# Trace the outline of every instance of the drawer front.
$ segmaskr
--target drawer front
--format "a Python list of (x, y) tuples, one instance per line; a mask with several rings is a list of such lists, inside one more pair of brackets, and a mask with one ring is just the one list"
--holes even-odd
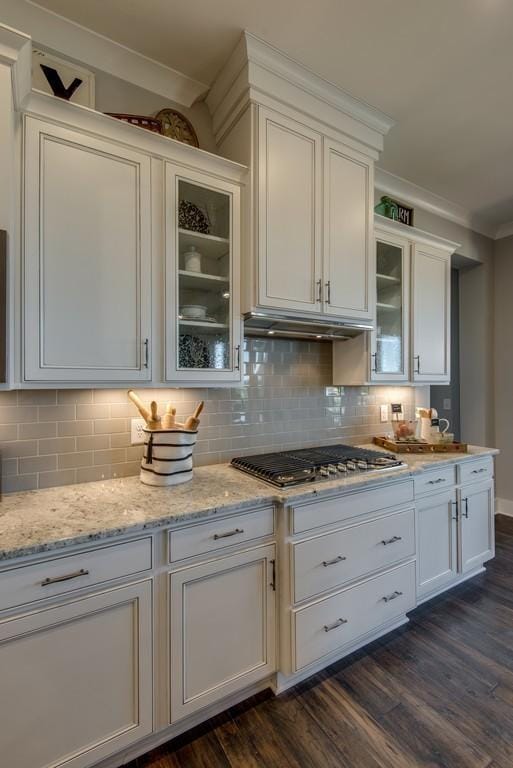
[(490, 457), (486, 457), (475, 461), (462, 462), (459, 466), (459, 482), (463, 484), (480, 481), (484, 481), (493, 478), (493, 459)]
[(104, 547), (76, 554), (51, 559), (32, 565), (26, 565), (0, 573), (2, 588), (0, 592), (0, 610), (20, 606), (34, 601), (67, 593), (80, 588), (89, 587), (114, 579), (152, 569), (152, 544), (150, 536), (126, 543)]
[(456, 478), (455, 465), (446, 467), (435, 469), (424, 472), (414, 477), (414, 481), (415, 497), (430, 493), (438, 493), (450, 488), (455, 485)]
[(294, 583), (294, 595), (295, 603), (337, 587), (382, 568), (392, 565), (415, 554), (415, 516), (413, 508), (345, 529), (328, 533), (310, 540), (293, 545)]
[(294, 612), (295, 662), (295, 669), (299, 670), (319, 660), (325, 656), (355, 642), (360, 637), (398, 619), (415, 606), (415, 562), (406, 564), (316, 603)]
[(175, 562), (199, 555), (212, 552), (259, 538), (274, 535), (274, 507), (267, 507), (260, 510), (250, 512), (221, 519), (216, 519), (209, 522), (196, 524), (175, 530), (169, 531), (169, 562)]
[(351, 493), (331, 499), (296, 506), (292, 508), (292, 532), (298, 533), (342, 521), (390, 507), (395, 507), (406, 504), (413, 500), (413, 484), (411, 480), (406, 480), (395, 484), (355, 493)]

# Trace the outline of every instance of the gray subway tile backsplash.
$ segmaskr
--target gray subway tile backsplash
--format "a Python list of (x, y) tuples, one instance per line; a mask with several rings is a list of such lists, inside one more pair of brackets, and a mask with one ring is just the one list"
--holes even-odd
[[(160, 413), (170, 399), (176, 407), (178, 420), (184, 420), (202, 398), (205, 402), (195, 453), (195, 465), (204, 465), (230, 460), (233, 456), (334, 442), (363, 442), (384, 429), (379, 420), (379, 405), (392, 399), (402, 401), (408, 418), (413, 418), (413, 390), (409, 388), (363, 387), (332, 387), (331, 382), (331, 344), (273, 339), (249, 339), (245, 341), (243, 386), (223, 388), (139, 390), (143, 400), (157, 399)], [(130, 418), (140, 415), (128, 401), (125, 389), (88, 390), (0, 391), (0, 450), (2, 461), (2, 492), (8, 492), (127, 476), (138, 473), (142, 446), (130, 446)]]

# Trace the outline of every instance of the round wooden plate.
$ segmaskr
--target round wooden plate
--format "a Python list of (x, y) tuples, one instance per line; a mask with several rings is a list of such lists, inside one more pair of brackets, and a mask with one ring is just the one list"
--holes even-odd
[(182, 113), (170, 108), (164, 108), (156, 115), (156, 119), (160, 121), (162, 126), (162, 133), (168, 137), (188, 144), (195, 147), (199, 148), (199, 142), (195, 131), (189, 120)]

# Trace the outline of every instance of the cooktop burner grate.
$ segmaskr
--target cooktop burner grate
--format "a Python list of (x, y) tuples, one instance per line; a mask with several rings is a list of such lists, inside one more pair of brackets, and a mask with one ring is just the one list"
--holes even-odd
[(354, 472), (382, 471), (400, 468), (406, 466), (392, 454), (375, 451), (342, 444), (233, 458), (231, 464), (236, 468), (279, 487), (286, 487), (327, 478), (341, 477)]

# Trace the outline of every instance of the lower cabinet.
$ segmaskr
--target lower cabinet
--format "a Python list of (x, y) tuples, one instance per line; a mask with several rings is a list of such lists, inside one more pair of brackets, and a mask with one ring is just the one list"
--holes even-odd
[(2, 694), (0, 700), (0, 752), (3, 765), (19, 768), (83, 768), (127, 747), (152, 732), (152, 581), (146, 580), (0, 622), (0, 661)]
[(169, 608), (170, 612), (170, 659), (171, 723), (273, 674), (275, 668), (275, 545), (266, 545), (183, 569), (170, 574)]
[(478, 567), (494, 556), (494, 485), (492, 481), (483, 484), (463, 486), (460, 491), (459, 505), (460, 509), (460, 554), (461, 572), (466, 573)]
[(456, 502), (456, 492), (453, 490), (428, 496), (417, 501), (417, 596), (423, 596), (439, 590), (453, 581), (458, 576), (458, 551), (457, 540), (458, 528)]

